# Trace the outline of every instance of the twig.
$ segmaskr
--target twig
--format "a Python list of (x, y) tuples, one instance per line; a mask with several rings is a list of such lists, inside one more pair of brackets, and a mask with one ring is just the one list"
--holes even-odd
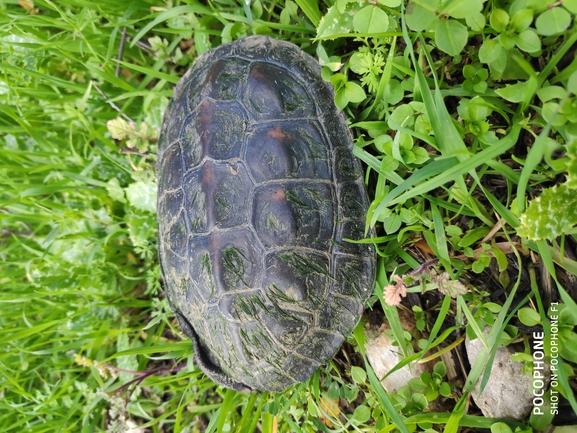
[(125, 26), (122, 31), (118, 56), (118, 62), (116, 67), (115, 76), (118, 78), (120, 75), (120, 70), (121, 68), (120, 61), (123, 61), (124, 49), (127, 37), (127, 27)]
[(119, 387), (114, 390), (109, 392), (111, 394), (117, 394), (127, 388), (134, 384), (134, 388), (128, 393), (127, 399), (129, 399), (132, 393), (146, 378), (162, 373), (174, 373), (179, 371), (184, 368), (187, 364), (187, 360), (184, 360), (179, 363), (173, 367), (163, 367), (148, 371), (144, 372), (131, 371), (119, 369), (115, 367), (107, 366), (107, 368), (111, 368), (119, 372), (131, 374), (139, 376), (139, 377), (125, 383)]
[(137, 149), (125, 147), (119, 149), (119, 153), (124, 154), (132, 154), (140, 156), (150, 156), (150, 152), (141, 152)]
[(411, 275), (415, 275), (420, 274), (424, 272), (428, 272), (429, 268), (433, 265), (435, 264), (439, 261), (438, 257), (433, 259), (429, 260), (424, 263), (417, 268), (407, 274)]
[(122, 111), (115, 103), (111, 101), (103, 91), (96, 85), (93, 86), (97, 89), (97, 90), (103, 97), (108, 104), (114, 109), (118, 112), (120, 113), (120, 115), (130, 122), (136, 123), (133, 120), (124, 113)]

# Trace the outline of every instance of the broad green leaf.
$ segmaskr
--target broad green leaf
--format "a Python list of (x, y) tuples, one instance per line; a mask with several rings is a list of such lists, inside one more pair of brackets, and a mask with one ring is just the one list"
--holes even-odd
[(577, 312), (571, 310), (570, 306), (566, 306), (566, 307), (562, 309), (559, 318), (561, 324), (564, 325), (573, 327), (577, 325)]
[(506, 11), (502, 9), (496, 8), (491, 12), (490, 19), (490, 25), (495, 31), (500, 33), (505, 31), (509, 23), (510, 19), (509, 15)]
[(498, 39), (501, 45), (507, 50), (514, 48), (516, 41), (516, 35), (514, 34), (510, 34), (507, 32), (503, 32), (499, 34)]
[(157, 192), (157, 188), (156, 183), (152, 182), (137, 181), (129, 185), (125, 190), (127, 198), (131, 205), (138, 209), (154, 213), (156, 212)]
[(399, 6), (400, 5), (402, 0), (378, 0), (378, 3), (388, 7), (394, 8)]
[(352, 366), (351, 369), (351, 376), (356, 383), (365, 383), (365, 382), (367, 378), (366, 371), (360, 367), (356, 366)]
[(424, 148), (415, 146), (412, 150), (411, 150), (415, 157), (414, 164), (418, 164), (416, 165), (422, 164), (430, 159), (430, 157), (426, 149)]
[(375, 5), (369, 4), (365, 6), (354, 16), (353, 23), (355, 31), (365, 34), (370, 33), (382, 33), (387, 31), (389, 24), (388, 14)]
[(473, 86), (473, 90), (478, 93), (485, 93), (488, 87), (488, 83), (485, 81), (480, 81)]
[(563, 6), (572, 13), (575, 14), (577, 14), (577, 0), (564, 0), (563, 2)]
[(356, 103), (362, 102), (366, 98), (366, 94), (363, 88), (359, 85), (353, 82), (349, 81), (345, 84), (345, 95), (349, 102)]
[(567, 121), (566, 117), (560, 113), (560, 105), (556, 102), (550, 101), (545, 103), (544, 102), (542, 109), (541, 114), (545, 121), (554, 126), (560, 126), (564, 125)]
[(408, 104), (404, 104), (396, 107), (391, 114), (388, 121), (392, 129), (398, 129), (402, 127), (411, 127), (414, 120), (414, 111), (412, 107)]
[[(441, 0), (411, 0), (411, 3), (419, 6), (427, 10), (436, 13), (439, 9), (439, 5), (440, 7)], [(452, 1), (456, 1), (454, 0), (449, 0)]]
[(442, 396), (447, 397), (451, 395), (452, 391), (451, 386), (446, 382), (442, 382), (440, 387), (439, 388), (439, 392)]
[(399, 80), (391, 79), (384, 89), (383, 94), (383, 99), (387, 101), (387, 103), (391, 106), (398, 104), (402, 100), (404, 96), (404, 91)]
[(528, 53), (538, 52), (541, 48), (541, 41), (535, 31), (531, 29), (527, 29), (518, 34), (515, 39), (515, 43), (519, 48)]
[(353, 28), (353, 20), (355, 15), (359, 9), (357, 2), (353, 3), (347, 3), (343, 12), (340, 12), (336, 4), (335, 4), (328, 9), (326, 15), (322, 17), (317, 28), (317, 37), (321, 39), (334, 39), (338, 35), (350, 33)]
[(527, 326), (534, 326), (541, 322), (541, 318), (539, 313), (533, 309), (529, 308), (522, 308), (518, 310), (518, 317), (521, 322), (522, 323)]
[[(519, 2), (524, 7), (528, 7), (534, 10), (536, 13), (541, 12), (545, 10), (549, 7), (549, 5), (555, 2), (555, 0), (523, 0)], [(518, 2), (514, 2), (515, 5)]]
[(496, 89), (495, 92), (496, 93), (507, 101), (516, 103), (523, 102), (527, 88), (527, 82), (519, 82), (511, 85), (506, 85), (505, 87), (500, 89)]
[(124, 191), (120, 186), (118, 179), (116, 177), (109, 180), (108, 185), (106, 188), (108, 193), (111, 198), (118, 201), (123, 203), (126, 201), (124, 197)]
[(568, 80), (567, 86), (567, 90), (574, 95), (577, 95), (577, 71), (574, 71), (570, 76)]
[(469, 246), (473, 244), (486, 235), (490, 231), (490, 227), (482, 226), (469, 231), (465, 235), (461, 240), (458, 245), (461, 247), (465, 247)]
[(486, 119), (492, 112), (492, 110), (488, 103), (480, 96), (476, 96), (470, 100), (467, 106), (467, 112), (469, 120), (476, 121), (481, 121)]
[[(129, 355), (125, 356), (121, 356), (116, 359), (116, 363), (119, 368), (126, 370), (134, 371), (138, 370), (138, 363), (136, 355)], [(131, 345), (127, 333), (119, 333), (117, 337), (116, 347), (118, 352), (122, 352), (131, 348)], [(131, 379), (131, 375), (125, 373), (121, 373), (120, 376), (123, 381), (127, 381)], [(132, 344), (133, 348), (136, 344)]]
[(555, 7), (545, 11), (536, 18), (535, 25), (538, 33), (542, 35), (548, 36), (563, 32), (571, 23), (571, 15), (564, 9), (560, 7)]
[[(426, 30), (437, 18), (437, 16), (435, 13), (435, 9), (426, 8), (414, 2), (410, 2), (408, 6), (405, 15), (405, 21), (407, 25), (413, 30), (418, 32)], [(430, 2), (433, 3), (439, 3), (437, 2)]]
[(465, 18), (467, 25), (474, 31), (482, 31), (486, 24), (486, 20), (485, 15), (479, 12), (468, 14)]
[(491, 78), (494, 80), (499, 80), (503, 75), (505, 71), (508, 64), (509, 57), (505, 49), (501, 49), (496, 59), (488, 63), (489, 69), (491, 73)]
[(568, 233), (577, 223), (577, 203), (575, 199), (575, 190), (571, 189), (565, 184), (561, 184), (544, 190), (539, 197), (531, 201), (527, 209), (520, 219), (521, 224), (517, 230), (518, 235), (534, 240), (549, 239), (553, 240), (557, 237)]
[(360, 405), (355, 408), (352, 418), (357, 422), (361, 424), (365, 423), (369, 420), (371, 415), (371, 411), (368, 407), (364, 405)]
[(344, 87), (335, 92), (335, 104), (339, 110), (343, 110), (347, 106), (349, 101), (346, 97), (345, 91)]
[(496, 60), (500, 56), (503, 51), (503, 47), (502, 46), (497, 39), (485, 39), (482, 44), (479, 50), (479, 60), (484, 63), (490, 63)]
[(447, 1), (443, 2), (439, 11), (439, 14), (445, 14), (451, 17), (458, 19), (464, 19), (472, 14), (476, 14), (481, 12), (483, 5), (483, 0), (455, 0), (451, 1)]
[(392, 213), (387, 217), (382, 220), (384, 229), (387, 234), (392, 234), (396, 233), (399, 229), (402, 223), (402, 221), (400, 215), (396, 213)]
[(439, 374), (442, 377), (446, 375), (447, 371), (445, 363), (442, 361), (440, 361), (435, 364), (433, 369), (435, 373)]
[(468, 64), (464, 66), (462, 72), (463, 76), (467, 79), (474, 77), (476, 75), (476, 71), (475, 67), (469, 64)]
[(491, 425), (491, 433), (513, 433), (512, 429), (505, 423), (503, 422), (498, 422)]
[(502, 272), (507, 269), (508, 265), (508, 260), (506, 255), (501, 249), (496, 246), (493, 246), (491, 252), (492, 250), (493, 255), (498, 263), (499, 271)]
[(548, 87), (543, 87), (537, 90), (537, 95), (542, 102), (547, 102), (552, 99), (563, 99), (567, 93), (564, 87), (558, 86), (546, 86)]
[(451, 19), (439, 19), (435, 27), (435, 41), (439, 49), (440, 49), (450, 55), (455, 56), (461, 52), (467, 43), (468, 33), (466, 27), (458, 21)]
[(414, 393), (411, 397), (412, 402), (422, 411), (425, 410), (429, 403), (427, 399), (423, 394), (419, 393)]
[(511, 26), (514, 31), (518, 33), (522, 32), (528, 28), (531, 24), (533, 20), (533, 11), (530, 9), (521, 9), (515, 13), (512, 17), (511, 22)]

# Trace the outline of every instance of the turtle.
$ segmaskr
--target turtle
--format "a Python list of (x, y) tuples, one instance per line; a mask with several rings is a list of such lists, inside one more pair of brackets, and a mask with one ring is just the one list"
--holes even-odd
[(335, 107), (333, 86), (322, 79), (319, 63), (294, 44), (264, 36), (252, 36), (219, 46), (200, 55), (178, 83), (164, 115), (159, 138), (157, 159), (159, 254), (166, 296), (183, 330), (192, 340), (196, 363), (216, 384), (242, 391), (281, 391), (308, 378), (322, 365), (331, 359), (360, 320), (364, 305), (372, 292), (375, 279), (376, 256), (373, 243), (346, 242), (365, 238), (365, 222), (369, 201), (359, 160), (353, 154), (353, 139), (343, 113)]

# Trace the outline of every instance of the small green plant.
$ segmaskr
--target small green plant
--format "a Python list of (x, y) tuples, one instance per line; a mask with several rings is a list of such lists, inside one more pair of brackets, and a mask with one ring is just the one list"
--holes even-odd
[[(577, 323), (577, 311), (566, 304), (553, 304), (548, 311), (548, 316), (550, 321), (551, 333), (554, 337), (555, 341), (548, 339), (548, 344), (546, 350), (548, 356), (552, 355), (551, 348), (553, 344), (557, 346), (553, 350), (568, 361), (577, 360), (577, 334), (573, 331)], [(539, 314), (535, 310), (528, 308), (521, 308), (518, 312), (518, 318), (525, 326), (534, 326), (542, 324), (542, 320)]]
[(426, 412), (429, 404), (437, 399), (440, 395), (444, 397), (450, 397), (452, 394), (451, 386), (442, 379), (446, 374), (446, 367), (443, 361), (439, 361), (434, 365), (433, 372), (424, 371), (421, 375), (410, 380), (408, 384), (400, 388), (393, 396), (396, 406), (400, 409), (402, 413), (408, 416)]
[(577, 225), (577, 208), (575, 202), (577, 171), (577, 137), (566, 146), (567, 182), (543, 190), (540, 196), (531, 201), (527, 209), (520, 219), (521, 224), (518, 230), (519, 234), (535, 240), (546, 239), (553, 239), (559, 236), (574, 233)]
[(491, 433), (532, 433), (534, 429), (530, 428), (517, 427), (513, 430), (510, 426), (503, 422), (497, 422), (493, 424), (490, 426)]
[(476, 63), (474, 64), (468, 64), (464, 66), (463, 71), (463, 76), (465, 79), (462, 84), (463, 89), (469, 92), (473, 92), (483, 94), (487, 90), (488, 86), (487, 80), (489, 76), (489, 73), (487, 69), (482, 67), (480, 63)]

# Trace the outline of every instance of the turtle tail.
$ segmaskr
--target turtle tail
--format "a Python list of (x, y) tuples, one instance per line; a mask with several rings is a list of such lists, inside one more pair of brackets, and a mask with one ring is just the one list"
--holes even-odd
[(176, 310), (175, 313), (184, 331), (192, 340), (194, 352), (194, 361), (209, 378), (216, 383), (224, 387), (244, 392), (250, 392), (254, 390), (240, 381), (236, 381), (225, 374), (220, 367), (212, 362), (201, 344), (200, 339), (198, 335), (186, 317)]

